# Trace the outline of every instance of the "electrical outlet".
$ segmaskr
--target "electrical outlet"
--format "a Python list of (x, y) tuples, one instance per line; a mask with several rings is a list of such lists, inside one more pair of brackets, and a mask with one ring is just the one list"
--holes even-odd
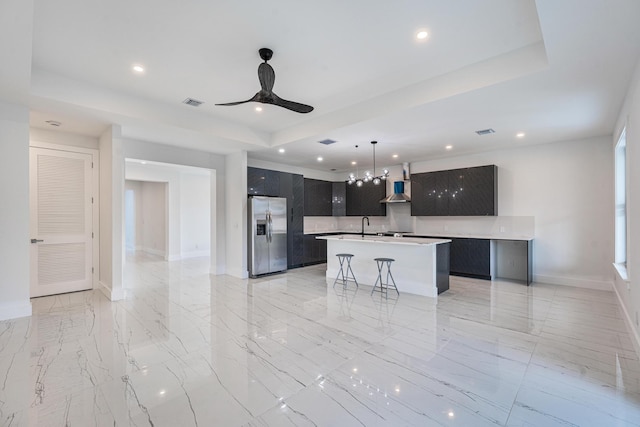
[(444, 231), (448, 231), (449, 229), (448, 225), (444, 225), (444, 228), (443, 226)]
[(502, 226), (500, 228), (500, 232), (502, 233), (506, 232), (506, 227)]

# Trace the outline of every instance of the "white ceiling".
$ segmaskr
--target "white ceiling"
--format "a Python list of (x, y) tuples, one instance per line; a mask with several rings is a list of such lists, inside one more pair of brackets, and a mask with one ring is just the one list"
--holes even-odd
[[(28, 60), (28, 85), (0, 84), (0, 98), (26, 89), (33, 127), (47, 127), (46, 119), (64, 123), (56, 130), (98, 136), (111, 124), (121, 125), (123, 136), (225, 154), (242, 149), (249, 151), (249, 157), (317, 169), (347, 171), (353, 159), (363, 167), (371, 166), (370, 140), (377, 140), (377, 164), (381, 166), (528, 144), (538, 144), (610, 135), (640, 52), (640, 0), (455, 0), (342, 1), (304, 2), (297, 0), (194, 1), (150, 0), (127, 1), (123, 0), (33, 0), (33, 12), (26, 1), (12, 3), (17, 12), (32, 13), (32, 25), (8, 22), (0, 37), (32, 38), (32, 52), (11, 52), (13, 72), (1, 72), (19, 81)], [(249, 99), (259, 88), (257, 70), (261, 46), (275, 50), (271, 64), (276, 73), (274, 92), (283, 98), (315, 106), (313, 113), (301, 114), (266, 104), (260, 114), (255, 111), (256, 102), (232, 107), (214, 106), (218, 103)], [(181, 103), (187, 96), (206, 102), (198, 109)], [(144, 64), (147, 72), (138, 76), (131, 71), (132, 64)], [(424, 28), (431, 34), (425, 41), (416, 40), (415, 33)], [(473, 131), (492, 127), (497, 133), (481, 137)], [(316, 142), (329, 138), (339, 142), (327, 147)], [(526, 132), (526, 138), (515, 138), (516, 132)]]

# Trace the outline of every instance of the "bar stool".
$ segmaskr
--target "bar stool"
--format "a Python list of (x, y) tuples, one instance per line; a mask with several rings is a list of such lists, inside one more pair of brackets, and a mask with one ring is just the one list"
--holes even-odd
[[(393, 287), (396, 291), (399, 297), (399, 292), (396, 285), (390, 270), (390, 264), (396, 260), (389, 258), (375, 258), (374, 260), (376, 261), (378, 270), (378, 276), (372, 290), (371, 295), (376, 291), (380, 292), (388, 298), (388, 288)], [(386, 283), (383, 283), (382, 278), (382, 270), (386, 263), (387, 271)], [(378, 284), (380, 282), (380, 289), (378, 290), (376, 289)], [(392, 279), (390, 284), (389, 279)]]
[[(335, 255), (339, 258), (340, 269), (334, 281), (333, 288), (341, 276), (342, 285), (346, 288), (348, 281), (353, 281), (358, 288), (358, 284), (350, 264), (351, 258), (355, 255), (347, 253), (340, 253)], [(346, 259), (346, 267), (344, 264)]]

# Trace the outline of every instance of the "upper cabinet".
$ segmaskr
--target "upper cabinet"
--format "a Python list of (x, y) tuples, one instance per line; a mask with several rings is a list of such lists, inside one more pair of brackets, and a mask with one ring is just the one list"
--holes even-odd
[(386, 216), (386, 203), (379, 202), (386, 197), (386, 183), (384, 182), (376, 186), (370, 181), (359, 187), (355, 184), (346, 184), (346, 216)]
[(332, 216), (332, 193), (333, 191), (332, 182), (314, 179), (304, 178), (304, 216)]
[(276, 197), (280, 196), (280, 173), (281, 172), (257, 168), (249, 167), (247, 170), (247, 195), (268, 196)]
[(412, 174), (411, 181), (412, 196), (411, 211), (411, 216), (497, 216), (497, 167), (493, 165), (484, 166), (433, 172)]
[(332, 182), (332, 216), (346, 216), (346, 182)]

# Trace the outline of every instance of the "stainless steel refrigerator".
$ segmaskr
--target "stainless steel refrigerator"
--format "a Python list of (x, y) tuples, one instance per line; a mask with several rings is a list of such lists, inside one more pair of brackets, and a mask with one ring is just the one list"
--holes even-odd
[(249, 273), (251, 277), (288, 270), (287, 269), (287, 209), (286, 198), (255, 196), (248, 198), (248, 225), (249, 239), (248, 243), (249, 257), (248, 261), (249, 267)]

